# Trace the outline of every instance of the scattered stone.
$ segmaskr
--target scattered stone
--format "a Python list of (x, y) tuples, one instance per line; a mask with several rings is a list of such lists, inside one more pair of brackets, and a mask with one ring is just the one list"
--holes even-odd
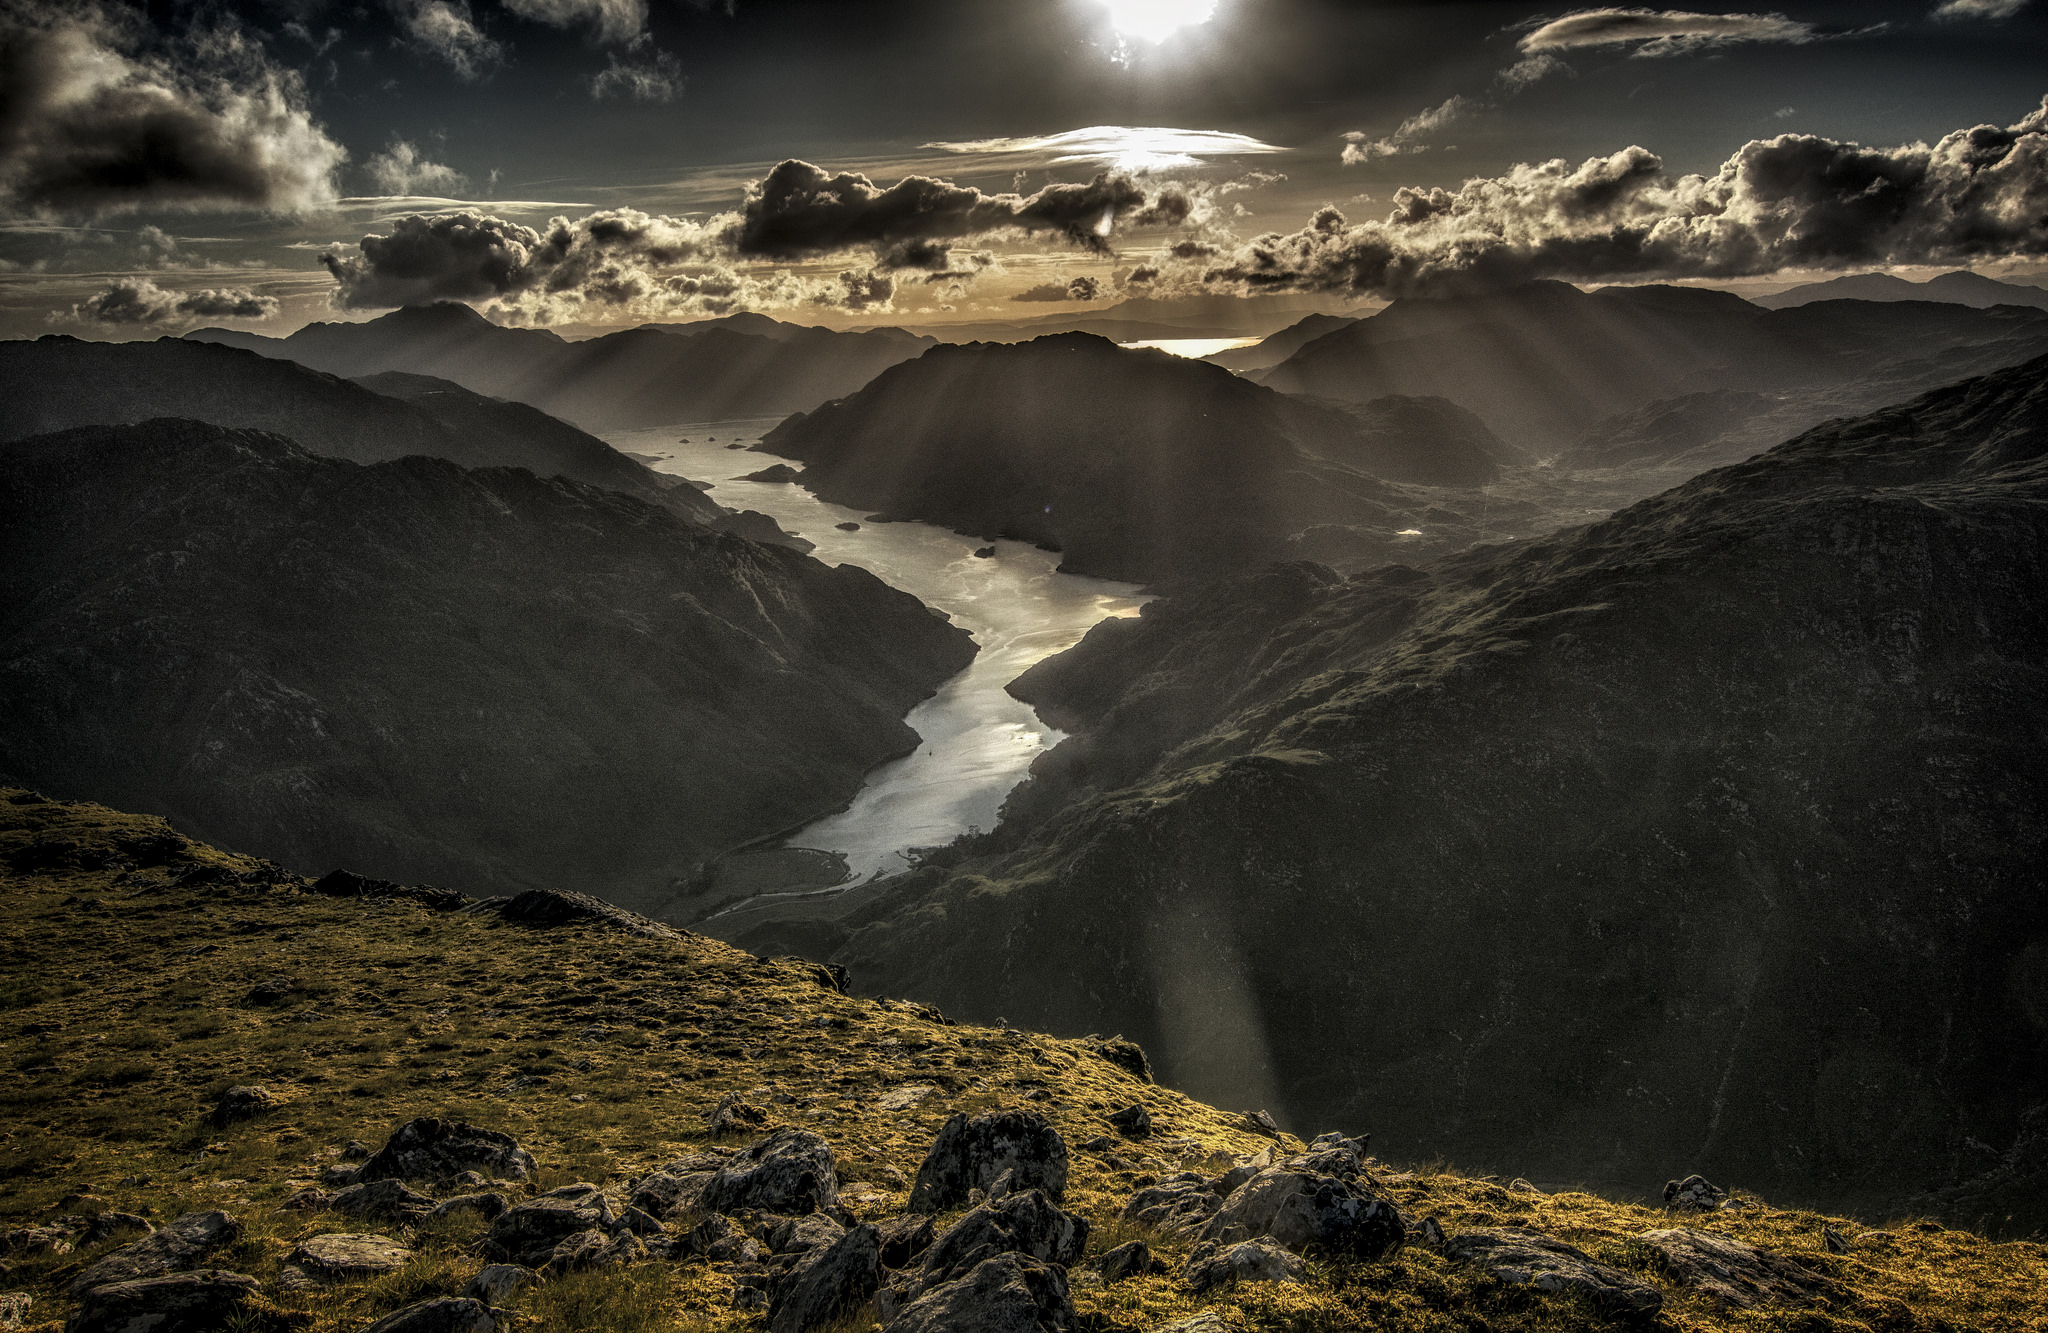
[(403, 1124), (377, 1153), (362, 1163), (356, 1179), (365, 1182), (387, 1179), (416, 1180), (444, 1180), (471, 1169), (490, 1177), (515, 1181), (527, 1181), (537, 1168), (533, 1157), (509, 1135), (453, 1120), (424, 1117)]
[(1245, 1128), (1267, 1136), (1277, 1138), (1281, 1131), (1275, 1119), (1266, 1111), (1263, 1109), (1245, 1114), (1244, 1119)]
[(610, 1236), (603, 1230), (592, 1228), (572, 1233), (558, 1241), (541, 1267), (549, 1273), (557, 1275), (599, 1266), (599, 1260), (610, 1244)]
[(1115, 1282), (1131, 1277), (1165, 1272), (1168, 1265), (1155, 1257), (1145, 1242), (1133, 1240), (1108, 1251), (1092, 1262), (1104, 1282)]
[(486, 1265), (471, 1280), (464, 1290), (463, 1296), (495, 1306), (503, 1303), (522, 1287), (540, 1281), (539, 1272), (520, 1265), (496, 1263)]
[(738, 1285), (733, 1289), (732, 1300), (733, 1308), (740, 1311), (766, 1310), (769, 1295), (764, 1288), (742, 1285)]
[(1131, 1138), (1146, 1138), (1151, 1134), (1152, 1120), (1148, 1110), (1141, 1104), (1135, 1103), (1108, 1116), (1109, 1123), (1125, 1136)]
[(289, 977), (277, 977), (259, 983), (246, 994), (243, 1002), (245, 1006), (267, 1006), (282, 1002), (297, 990), (297, 983)]
[(141, 1216), (117, 1211), (107, 1211), (97, 1214), (85, 1229), (81, 1240), (88, 1244), (95, 1244), (121, 1235), (132, 1234), (148, 1235), (154, 1232), (154, 1226)]
[(1192, 1292), (1199, 1294), (1228, 1283), (1254, 1281), (1297, 1282), (1302, 1281), (1302, 1261), (1288, 1250), (1264, 1240), (1247, 1240), (1232, 1244), (1204, 1243), (1196, 1248), (1183, 1271), (1183, 1280)]
[(1432, 1249), (1442, 1249), (1447, 1239), (1441, 1225), (1434, 1216), (1423, 1217), (1419, 1224), (1411, 1231), (1411, 1238)]
[(20, 1329), (25, 1325), (32, 1302), (32, 1296), (25, 1292), (0, 1293), (0, 1329)]
[(1506, 1188), (1513, 1193), (1524, 1193), (1541, 1195), (1546, 1193), (1524, 1178), (1517, 1177), (1509, 1182)]
[(1822, 1233), (1824, 1245), (1831, 1254), (1842, 1255), (1849, 1253), (1853, 1247), (1847, 1237), (1835, 1229), (1824, 1227)]
[(881, 1260), (885, 1267), (893, 1269), (908, 1268), (933, 1244), (936, 1234), (934, 1219), (927, 1215), (907, 1214), (878, 1223), (878, 1241)]
[(1165, 1232), (1182, 1233), (1197, 1233), (1221, 1207), (1223, 1200), (1207, 1178), (1194, 1173), (1183, 1173), (1135, 1193), (1124, 1210), (1124, 1217)]
[(325, 1211), (332, 1207), (335, 1194), (315, 1187), (307, 1187), (296, 1190), (285, 1198), (279, 1205), (281, 1211)]
[(754, 1263), (762, 1256), (758, 1242), (722, 1214), (713, 1214), (703, 1219), (684, 1239), (683, 1247), (686, 1252), (702, 1255), (712, 1262)]
[(844, 1232), (832, 1243), (810, 1250), (802, 1260), (770, 1284), (767, 1302), (769, 1333), (805, 1333), (834, 1321), (865, 1304), (880, 1288), (882, 1275), (878, 1231), (873, 1225), (861, 1225)]
[(1038, 1333), (1069, 1328), (1076, 1318), (1063, 1270), (1020, 1254), (1004, 1254), (982, 1263), (964, 1278), (932, 1288), (898, 1311), (888, 1326), (890, 1333), (955, 1333), (968, 1328), (980, 1333)]
[(898, 1112), (914, 1108), (928, 1097), (936, 1089), (931, 1084), (910, 1084), (893, 1089), (878, 1099), (877, 1109), (888, 1112)]
[(634, 1184), (629, 1197), (630, 1204), (661, 1220), (681, 1212), (695, 1209), (704, 1188), (725, 1164), (725, 1158), (713, 1154), (696, 1154), (661, 1167)]
[(1111, 1151), (1122, 1146), (1121, 1138), (1111, 1135), (1101, 1135), (1086, 1141), (1079, 1145), (1080, 1150), (1095, 1153), (1103, 1153)]
[(65, 1324), (65, 1333), (217, 1333), (259, 1290), (256, 1278), (222, 1270), (202, 1270), (99, 1284), (82, 1289), (78, 1309)]
[(710, 1134), (714, 1137), (729, 1134), (745, 1134), (757, 1132), (768, 1124), (768, 1113), (743, 1101), (738, 1093), (727, 1093), (706, 1117)]
[(835, 1210), (839, 1205), (838, 1183), (832, 1150), (822, 1137), (806, 1130), (784, 1129), (729, 1159), (703, 1188), (699, 1205), (706, 1210), (724, 1212), (747, 1208), (786, 1215)]
[(536, 1268), (549, 1264), (562, 1241), (586, 1231), (597, 1231), (607, 1240), (616, 1218), (609, 1200), (595, 1185), (581, 1183), (562, 1187), (519, 1205), (495, 1220), (481, 1243), (486, 1258)]
[(1217, 1313), (1209, 1311), (1158, 1327), (1151, 1333), (1232, 1333), (1229, 1327)]
[(940, 1236), (923, 1257), (921, 1283), (924, 1290), (962, 1276), (998, 1254), (1016, 1253), (1065, 1267), (1074, 1263), (1082, 1255), (1090, 1227), (1086, 1220), (1066, 1213), (1034, 1189), (973, 1209)]
[(102, 1258), (73, 1278), (67, 1288), (74, 1296), (106, 1285), (129, 1285), (194, 1268), (206, 1254), (240, 1236), (241, 1224), (228, 1213), (214, 1210), (185, 1214), (163, 1228)]
[(335, 1194), (331, 1202), (331, 1209), (344, 1215), (412, 1221), (428, 1216), (435, 1210), (436, 1203), (431, 1197), (414, 1191), (398, 1179), (380, 1179), (348, 1187)]
[(958, 1112), (945, 1123), (919, 1169), (907, 1206), (911, 1212), (937, 1213), (966, 1203), (970, 1189), (986, 1189), (1000, 1176), (1009, 1171), (1014, 1190), (1039, 1189), (1055, 1203), (1064, 1201), (1069, 1158), (1063, 1139), (1047, 1118), (1033, 1112), (999, 1111), (973, 1116)]
[(331, 1280), (370, 1277), (396, 1271), (412, 1259), (412, 1250), (388, 1237), (368, 1234), (328, 1234), (309, 1238), (299, 1243), (286, 1257), (284, 1262), (298, 1267), (309, 1276)]
[(813, 1213), (783, 1221), (772, 1229), (767, 1238), (770, 1253), (779, 1255), (804, 1252), (820, 1247), (833, 1245), (846, 1234), (846, 1229), (832, 1218), (822, 1213)]
[(1500, 1281), (1515, 1285), (1525, 1284), (1546, 1292), (1572, 1291), (1588, 1299), (1596, 1309), (1612, 1318), (1649, 1319), (1662, 1308), (1663, 1296), (1654, 1288), (1624, 1273), (1595, 1261), (1577, 1249), (1542, 1233), (1520, 1229), (1490, 1228), (1459, 1233), (1447, 1239), (1444, 1250), (1449, 1259), (1481, 1269)]
[(1816, 1274), (1789, 1259), (1729, 1238), (1688, 1228), (1647, 1231), (1635, 1238), (1660, 1254), (1665, 1276), (1678, 1284), (1696, 1289), (1724, 1309), (1750, 1310), (1761, 1306), (1810, 1304), (1823, 1296), (1823, 1283)]
[(618, 1225), (624, 1229), (642, 1237), (663, 1237), (666, 1233), (663, 1222), (638, 1207), (628, 1205), (620, 1214)]
[(833, 525), (839, 530), (851, 532), (860, 530), (861, 524), (857, 522), (850, 521), (846, 521)]
[(338, 1165), (326, 1168), (321, 1174), (320, 1183), (330, 1188), (340, 1188), (356, 1183), (359, 1167)]
[(340, 1155), (344, 1161), (360, 1162), (366, 1161), (372, 1156), (372, 1152), (366, 1143), (360, 1140), (349, 1140), (341, 1150)]
[(763, 483), (788, 483), (796, 481), (802, 473), (787, 464), (774, 464), (769, 467), (731, 479)]
[(210, 1116), (211, 1123), (218, 1128), (256, 1117), (283, 1104), (284, 1100), (263, 1087), (250, 1085), (230, 1087), (222, 1096)]
[(11, 1229), (0, 1236), (0, 1252), (12, 1256), (62, 1255), (72, 1252), (75, 1242), (74, 1233), (67, 1228), (48, 1225), (32, 1225)]
[(364, 1328), (361, 1333), (498, 1333), (503, 1327), (482, 1301), (466, 1298), (439, 1298), (417, 1303), (390, 1314)]
[[(479, 1192), (452, 1196), (442, 1201), (427, 1215), (431, 1218), (440, 1218), (466, 1212), (475, 1213), (481, 1221), (490, 1222), (499, 1217), (511, 1206), (506, 1196), (497, 1192)], [(628, 1211), (644, 1217), (636, 1208)], [(655, 1229), (659, 1231), (659, 1223), (654, 1223)]]
[(1406, 1241), (1407, 1224), (1392, 1200), (1381, 1195), (1365, 1171), (1360, 1141), (1339, 1139), (1327, 1146), (1263, 1169), (1233, 1192), (1201, 1230), (1200, 1239), (1225, 1245), (1266, 1236), (1294, 1251), (1312, 1245), (1371, 1261), (1396, 1253)]
[(1691, 1211), (1715, 1211), (1727, 1196), (1727, 1192), (1695, 1173), (1680, 1181), (1668, 1181), (1662, 1193), (1667, 1209), (1678, 1212)]

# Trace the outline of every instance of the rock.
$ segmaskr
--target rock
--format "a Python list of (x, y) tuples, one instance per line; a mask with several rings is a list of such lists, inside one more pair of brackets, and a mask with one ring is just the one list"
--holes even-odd
[(970, 1189), (986, 1189), (1005, 1172), (1010, 1172), (1014, 1190), (1039, 1189), (1056, 1204), (1064, 1199), (1069, 1157), (1062, 1137), (1046, 1118), (1031, 1112), (1001, 1111), (972, 1116), (958, 1112), (945, 1123), (918, 1171), (908, 1202), (909, 1211), (934, 1213), (966, 1204)]
[(1152, 1129), (1152, 1121), (1148, 1110), (1141, 1104), (1135, 1103), (1108, 1116), (1108, 1122), (1126, 1137), (1135, 1138), (1149, 1137)]
[(1662, 1193), (1667, 1209), (1674, 1211), (1714, 1211), (1727, 1196), (1726, 1191), (1714, 1185), (1703, 1177), (1696, 1174), (1687, 1177), (1682, 1181), (1668, 1181)]
[(485, 912), (494, 913), (504, 920), (544, 928), (572, 925), (583, 925), (623, 931), (651, 938), (680, 939), (682, 935), (673, 928), (584, 893), (534, 888), (509, 898), (486, 899), (463, 910), (474, 913)]
[(1394, 1203), (1377, 1192), (1362, 1171), (1362, 1156), (1349, 1148), (1307, 1153), (1263, 1170), (1233, 1192), (1200, 1231), (1200, 1239), (1225, 1245), (1266, 1236), (1294, 1251), (1310, 1245), (1368, 1260), (1378, 1260), (1397, 1252), (1405, 1242), (1407, 1225)]
[(65, 1325), (65, 1333), (218, 1333), (260, 1288), (255, 1277), (221, 1270), (204, 1270), (113, 1282), (84, 1288), (77, 1308)]
[(74, 1296), (110, 1284), (126, 1285), (194, 1268), (207, 1253), (238, 1238), (242, 1225), (228, 1213), (217, 1210), (185, 1214), (161, 1229), (102, 1258), (72, 1279), (67, 1288)]
[(69, 1228), (50, 1225), (33, 1225), (11, 1229), (0, 1236), (0, 1252), (12, 1256), (61, 1255), (70, 1253), (75, 1247), (75, 1235)]
[(1612, 1318), (1649, 1319), (1661, 1309), (1663, 1297), (1656, 1289), (1616, 1269), (1598, 1263), (1575, 1248), (1541, 1233), (1518, 1229), (1477, 1229), (1453, 1235), (1445, 1243), (1446, 1256), (1456, 1262), (1479, 1268), (1500, 1281), (1515, 1285), (1526, 1284), (1547, 1292), (1571, 1291), (1587, 1299), (1598, 1311)]
[(860, 530), (861, 524), (857, 522), (850, 521), (846, 521), (833, 525), (839, 530), (851, 532)]
[(1446, 1237), (1441, 1225), (1434, 1216), (1423, 1217), (1419, 1224), (1413, 1229), (1411, 1238), (1427, 1247), (1440, 1250), (1446, 1242)]
[(1818, 1275), (1789, 1259), (1730, 1238), (1688, 1228), (1645, 1231), (1635, 1239), (1659, 1253), (1665, 1277), (1678, 1284), (1698, 1290), (1723, 1309), (1749, 1310), (1763, 1306), (1809, 1304), (1821, 1299), (1825, 1287)]
[(390, 1238), (378, 1235), (342, 1233), (311, 1237), (301, 1242), (286, 1256), (285, 1263), (296, 1266), (311, 1277), (333, 1280), (376, 1276), (398, 1270), (412, 1259), (412, 1250)]
[(434, 1201), (400, 1180), (374, 1180), (365, 1185), (352, 1185), (334, 1196), (333, 1211), (353, 1217), (388, 1217), (408, 1221), (416, 1221), (434, 1212)]
[(351, 1166), (341, 1166), (337, 1165), (323, 1169), (320, 1179), (322, 1184), (330, 1188), (340, 1188), (356, 1183), (359, 1168)]
[(1244, 1117), (1244, 1126), (1254, 1132), (1277, 1138), (1281, 1129), (1269, 1112), (1262, 1109), (1254, 1112), (1246, 1113)]
[(796, 1253), (834, 1244), (846, 1234), (846, 1229), (831, 1217), (821, 1213), (813, 1213), (789, 1219), (774, 1227), (767, 1238), (770, 1251), (778, 1255)]
[(985, 1261), (964, 1277), (928, 1290), (900, 1310), (888, 1325), (889, 1333), (960, 1333), (961, 1329), (981, 1333), (1057, 1333), (1073, 1326), (1075, 1315), (1063, 1270), (1019, 1254), (1005, 1254)]
[(1231, 1244), (1204, 1243), (1195, 1249), (1183, 1271), (1183, 1281), (1197, 1295), (1227, 1283), (1253, 1281), (1301, 1282), (1303, 1261), (1286, 1249), (1265, 1240), (1247, 1240)]
[(550, 1263), (562, 1241), (587, 1231), (599, 1231), (601, 1239), (608, 1240), (615, 1216), (609, 1200), (596, 1186), (582, 1183), (566, 1186), (519, 1205), (495, 1220), (482, 1241), (483, 1254), (491, 1260), (538, 1268)]
[(362, 1182), (390, 1179), (411, 1180), (445, 1180), (472, 1169), (492, 1178), (527, 1181), (537, 1168), (534, 1159), (511, 1136), (458, 1121), (427, 1117), (413, 1120), (400, 1127), (379, 1151), (362, 1163), (355, 1178)]
[[(475, 1213), (482, 1221), (490, 1222), (502, 1215), (511, 1206), (506, 1196), (497, 1192), (479, 1192), (453, 1196), (438, 1203), (427, 1216), (431, 1218), (440, 1218), (466, 1212)], [(659, 1231), (659, 1223), (654, 1223), (655, 1230)], [(639, 1213), (636, 1208), (628, 1213)]]
[(311, 891), (326, 896), (348, 898), (384, 898), (417, 901), (431, 910), (442, 911), (459, 910), (469, 905), (471, 900), (461, 892), (430, 885), (409, 885), (368, 877), (343, 869), (336, 869), (310, 885)]
[(1226, 1197), (1263, 1170), (1278, 1163), (1281, 1159), (1276, 1145), (1269, 1145), (1259, 1153), (1240, 1161), (1218, 1179), (1216, 1189), (1220, 1197)]
[(1155, 1328), (1151, 1333), (1234, 1333), (1216, 1312), (1208, 1311)]
[(280, 1211), (324, 1211), (331, 1208), (335, 1195), (331, 1192), (312, 1187), (297, 1189), (279, 1203)]
[(83, 1243), (94, 1244), (125, 1234), (149, 1235), (155, 1231), (154, 1226), (141, 1216), (117, 1211), (107, 1211), (97, 1214), (86, 1227), (82, 1237)]
[(936, 1238), (935, 1222), (929, 1215), (909, 1214), (877, 1223), (880, 1257), (885, 1267), (893, 1269), (907, 1268), (929, 1248)]
[(975, 549), (972, 554), (976, 558), (993, 558), (996, 554), (996, 548), (992, 545)]
[(630, 1204), (659, 1219), (666, 1219), (678, 1212), (695, 1208), (704, 1188), (725, 1164), (726, 1159), (714, 1154), (696, 1154), (661, 1167), (633, 1185), (629, 1198)]
[(476, 1299), (465, 1298), (438, 1298), (417, 1303), (390, 1314), (365, 1327), (361, 1333), (496, 1333), (503, 1327), (486, 1304)]
[(768, 1293), (768, 1322), (771, 1333), (804, 1333), (835, 1321), (866, 1303), (880, 1287), (882, 1275), (878, 1231), (873, 1225), (861, 1225), (844, 1232), (834, 1242), (811, 1250), (796, 1265), (771, 1283)]
[(1122, 1214), (1125, 1218), (1167, 1232), (1193, 1233), (1199, 1231), (1219, 1209), (1223, 1201), (1208, 1179), (1193, 1173), (1183, 1173), (1134, 1194)]
[(1092, 1049), (1102, 1058), (1122, 1069), (1142, 1082), (1152, 1083), (1153, 1077), (1145, 1052), (1138, 1044), (1118, 1036), (1093, 1042)]
[(823, 1138), (809, 1131), (785, 1129), (727, 1160), (700, 1194), (700, 1206), (708, 1211), (728, 1212), (746, 1207), (786, 1215), (835, 1210), (839, 1205), (838, 1182), (831, 1148)]
[(798, 470), (786, 464), (776, 464), (752, 473), (731, 479), (764, 483), (787, 483), (794, 482), (802, 475)]
[(731, 1296), (734, 1310), (744, 1311), (765, 1310), (768, 1302), (768, 1296), (765, 1288), (743, 1285), (736, 1285)]
[(1087, 1221), (1064, 1212), (1035, 1188), (973, 1209), (940, 1236), (925, 1254), (920, 1281), (924, 1290), (964, 1275), (997, 1254), (1016, 1253), (1065, 1267), (1081, 1257), (1090, 1228)]
[(624, 1229), (644, 1238), (665, 1236), (666, 1232), (663, 1223), (652, 1215), (637, 1207), (629, 1205), (620, 1214), (618, 1225)]
[(1093, 1265), (1105, 1282), (1115, 1282), (1131, 1277), (1160, 1273), (1166, 1271), (1168, 1265), (1155, 1257), (1145, 1242), (1133, 1240), (1106, 1252), (1093, 1261)]
[(367, 1144), (360, 1140), (351, 1139), (341, 1149), (340, 1155), (344, 1161), (359, 1162), (367, 1161), (373, 1154)]
[(1506, 1188), (1513, 1193), (1543, 1194), (1543, 1191), (1524, 1178), (1517, 1177), (1509, 1182)]
[(19, 1329), (25, 1325), (32, 1302), (32, 1296), (25, 1292), (0, 1293), (0, 1329), (8, 1330)]
[(282, 1104), (284, 1099), (259, 1086), (234, 1086), (225, 1092), (210, 1115), (211, 1123), (217, 1128), (253, 1118)]
[(610, 1236), (603, 1230), (591, 1228), (574, 1232), (560, 1239), (549, 1253), (542, 1267), (551, 1274), (559, 1275), (599, 1266), (599, 1261), (611, 1242)]
[(522, 1287), (540, 1281), (540, 1274), (535, 1270), (519, 1265), (496, 1263), (484, 1266), (465, 1287), (463, 1295), (492, 1306), (502, 1304)]
[(1822, 1234), (1824, 1245), (1831, 1254), (1841, 1255), (1849, 1253), (1853, 1247), (1847, 1237), (1835, 1229), (1823, 1227)]
[(727, 1093), (706, 1117), (710, 1134), (714, 1137), (729, 1134), (748, 1134), (764, 1128), (768, 1122), (767, 1113), (744, 1102), (737, 1093)]

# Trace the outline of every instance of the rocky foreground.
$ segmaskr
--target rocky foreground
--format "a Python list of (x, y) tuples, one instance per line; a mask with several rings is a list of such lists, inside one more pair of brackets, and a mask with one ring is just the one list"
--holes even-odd
[(1775, 1207), (1692, 1176), (1671, 1184), (1661, 1209), (1374, 1159), (1364, 1138), (1287, 1136), (1262, 1113), (1225, 1112), (1151, 1083), (1143, 1053), (1128, 1042), (959, 1026), (911, 1001), (853, 998), (833, 968), (755, 957), (575, 894), (543, 890), (485, 901), (338, 872), (315, 881), (185, 840), (161, 821), (0, 789), (0, 913), (7, 959), (0, 1185), (0, 1325), (84, 1333), (193, 1333), (214, 1329), (463, 1333), (499, 1329), (1038, 1330), (1557, 1329), (2042, 1330), (2048, 1249), (1902, 1219), (1881, 1226)]

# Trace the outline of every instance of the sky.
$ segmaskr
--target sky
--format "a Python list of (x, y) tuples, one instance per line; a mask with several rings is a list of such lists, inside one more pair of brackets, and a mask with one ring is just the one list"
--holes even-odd
[(364, 319), (409, 301), (464, 299), (503, 322), (587, 330), (750, 310), (831, 326), (1025, 318), (1127, 300), (1289, 295), (1339, 309), (1393, 297), (1528, 281), (1786, 283), (1847, 271), (2026, 273), (2048, 267), (2048, 0), (1946, 0), (1734, 10), (1257, 0), (154, 0), (0, 0), (0, 336), (152, 337), (211, 323), (280, 334), (315, 319)]

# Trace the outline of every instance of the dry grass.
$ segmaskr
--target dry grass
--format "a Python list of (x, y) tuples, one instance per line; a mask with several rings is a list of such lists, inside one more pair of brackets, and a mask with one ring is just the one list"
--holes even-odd
[[(1264, 1146), (1235, 1116), (1135, 1080), (1081, 1044), (1016, 1031), (947, 1026), (891, 1002), (838, 996), (797, 962), (768, 963), (703, 937), (664, 940), (572, 929), (542, 931), (395, 902), (342, 901), (276, 887), (177, 886), (177, 872), (260, 869), (260, 863), (182, 841), (159, 821), (83, 804), (12, 804), (0, 798), (0, 1228), (103, 1207), (167, 1217), (222, 1206), (245, 1221), (245, 1237), (215, 1262), (271, 1283), (298, 1239), (360, 1224), (277, 1207), (357, 1138), (373, 1145), (413, 1115), (453, 1115), (515, 1134), (543, 1163), (538, 1189), (583, 1179), (615, 1187), (706, 1142), (703, 1116), (726, 1091), (741, 1091), (784, 1123), (816, 1129), (836, 1147), (850, 1207), (869, 1218), (898, 1213), (932, 1134), (953, 1111), (1017, 1105), (1045, 1113), (1073, 1145), (1110, 1131), (1103, 1116), (1140, 1098), (1153, 1109), (1155, 1136), (1119, 1149), (1131, 1170), (1076, 1151), (1068, 1205), (1094, 1222), (1091, 1252), (1142, 1237), (1172, 1259), (1189, 1248), (1120, 1220), (1136, 1182)], [(2048, 1333), (2048, 1251), (1903, 1218), (1843, 1258), (1826, 1253), (1820, 1228), (1867, 1229), (1845, 1220), (1758, 1203), (1711, 1225), (1796, 1258), (1832, 1280), (1837, 1298), (1826, 1312), (1730, 1317), (1667, 1284), (1666, 1326), (1682, 1330)], [(1386, 1264), (1310, 1263), (1311, 1282), (1190, 1297), (1167, 1277), (1075, 1287), (1076, 1303), (1094, 1329), (1139, 1328), (1212, 1309), (1248, 1333), (1350, 1329), (1537, 1330), (1596, 1327), (1602, 1321), (1571, 1301), (1501, 1287), (1417, 1248)], [(754, 1330), (763, 1319), (731, 1309), (729, 1281), (700, 1263), (649, 1263), (630, 1270), (566, 1277), (523, 1292), (513, 1303), (528, 1330)], [(1669, 1217), (1588, 1194), (1527, 1195), (1435, 1166), (1388, 1178), (1404, 1208), (1444, 1224), (1534, 1226), (1656, 1280), (1630, 1238)], [(416, 1257), (399, 1273), (305, 1297), (277, 1295), (245, 1319), (248, 1328), (348, 1333), (411, 1301), (457, 1292), (478, 1267), (474, 1220), (401, 1231)], [(0, 1289), (33, 1293), (32, 1325), (65, 1315), (64, 1282), (119, 1240), (62, 1255), (12, 1256)], [(204, 1120), (221, 1090), (257, 1082), (291, 1099), (282, 1109), (222, 1131)], [(245, 1004), (251, 986), (277, 976), (297, 983), (282, 1004)], [(933, 1090), (914, 1107), (882, 1110), (883, 1095), (914, 1084)]]

